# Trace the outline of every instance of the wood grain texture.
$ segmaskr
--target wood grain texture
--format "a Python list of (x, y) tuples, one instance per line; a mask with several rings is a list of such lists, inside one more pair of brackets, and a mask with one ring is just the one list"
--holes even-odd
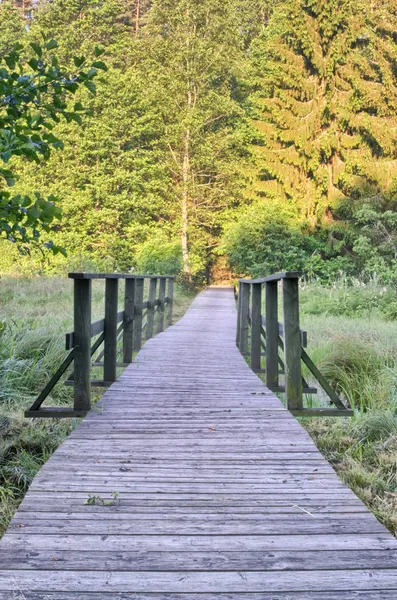
[[(397, 542), (338, 477), (314, 445), (309, 435), (249, 368), (235, 345), (236, 312), (232, 290), (211, 288), (197, 297), (189, 311), (176, 325), (148, 341), (132, 363), (38, 473), (0, 545), (0, 600), (269, 600), (395, 600), (397, 596)], [(135, 296), (142, 280), (135, 279)], [(111, 503), (113, 491), (120, 495)]]
[(91, 306), (92, 284), (91, 280), (74, 280), (74, 321), (75, 343), (74, 368), (74, 411), (86, 411), (90, 409), (91, 405), (91, 385), (90, 381), (91, 359)]
[(104, 356), (104, 381), (109, 382), (116, 381), (117, 344), (117, 317), (118, 295), (118, 279), (112, 279), (106, 279), (105, 296), (105, 325)]

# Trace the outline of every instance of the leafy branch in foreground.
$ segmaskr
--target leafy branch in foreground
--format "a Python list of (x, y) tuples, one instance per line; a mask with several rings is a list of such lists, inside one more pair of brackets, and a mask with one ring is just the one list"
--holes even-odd
[[(91, 94), (96, 95), (96, 86), (94, 80), (100, 70), (106, 70), (106, 64), (98, 59), (104, 52), (100, 47), (95, 48), (95, 60), (90, 62), (83, 56), (74, 58), (75, 71), (71, 73), (59, 64), (58, 58), (51, 52), (58, 47), (55, 40), (44, 41), (43, 45), (31, 42), (30, 46), (34, 56), (26, 61), (20, 56), (23, 48), (20, 44), (9, 54), (0, 60), (0, 158), (5, 167), (0, 166), (0, 236), (20, 245), (24, 245), (25, 252), (33, 244), (38, 244), (43, 233), (52, 233), (54, 219), (61, 219), (61, 212), (56, 203), (56, 198), (52, 196), (45, 198), (38, 193), (31, 195), (12, 195), (9, 188), (13, 186), (17, 178), (13, 168), (8, 165), (13, 157), (18, 156), (39, 163), (48, 159), (52, 149), (63, 149), (63, 143), (53, 133), (54, 125), (59, 122), (61, 117), (68, 122), (74, 121), (81, 125), (81, 115), (85, 109), (81, 103), (77, 102), (69, 109), (70, 99), (77, 91), (81, 85), (85, 86)], [(50, 240), (43, 245), (55, 252), (65, 253), (64, 249), (54, 245)]]

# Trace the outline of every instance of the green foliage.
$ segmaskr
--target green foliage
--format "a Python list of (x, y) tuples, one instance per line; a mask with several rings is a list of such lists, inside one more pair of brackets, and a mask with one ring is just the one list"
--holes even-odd
[(365, 1), (333, 0), (325, 3), (320, 0), (294, 0), (288, 3), (280, 2), (276, 7), (265, 31), (254, 43), (253, 49), (258, 81), (258, 127), (263, 135), (263, 145), (258, 148), (258, 159), (263, 181), (262, 192), (271, 198), (273, 194), (287, 198), (292, 198), (310, 220), (322, 216), (345, 199), (369, 198), (379, 193), (386, 195), (392, 192), (397, 170), (394, 162), (395, 144), (393, 131), (397, 102), (394, 58), (396, 51), (394, 32), (396, 20), (395, 9), (384, 4), (368, 6)]
[(181, 271), (182, 263), (182, 255), (181, 246), (179, 240), (170, 240), (163, 234), (157, 234), (156, 236), (148, 238), (139, 248), (136, 259), (136, 269), (138, 273), (151, 274), (155, 273), (162, 275), (176, 275)]
[(380, 315), (387, 320), (397, 320), (397, 301), (395, 289), (374, 283), (365, 285), (356, 280), (341, 281), (336, 281), (330, 286), (310, 283), (308, 287), (309, 293), (305, 291), (301, 296), (301, 309), (303, 314), (312, 315), (318, 315), (356, 317), (364, 317), (369, 319), (374, 315)]
[(61, 423), (57, 420), (29, 422), (16, 415), (9, 415), (0, 414), (0, 535), (7, 527), (8, 523), (23, 497), (35, 475), (59, 445), (71, 431), (71, 424), (65, 421)]
[(113, 506), (115, 504), (120, 502), (120, 497), (119, 499), (120, 493), (118, 492), (113, 492), (110, 494), (110, 498), (106, 499), (98, 495), (89, 494), (85, 504), (88, 505)]
[[(334, 343), (318, 366), (331, 385), (338, 393), (342, 393), (352, 408), (363, 409), (373, 408), (375, 400), (373, 393), (373, 387), (378, 384), (380, 379), (384, 374), (384, 365), (374, 349), (369, 345), (346, 336), (341, 335)], [(379, 398), (375, 401), (379, 404)]]
[[(251, 192), (271, 202), (292, 204), (312, 230), (316, 225), (327, 231), (339, 247), (338, 253), (345, 259), (339, 266), (357, 274), (362, 273), (366, 281), (375, 274), (386, 283), (395, 280), (395, 252), (393, 248), (396, 226), (396, 186), (397, 174), (395, 137), (397, 96), (395, 61), (396, 53), (395, 32), (397, 15), (394, 5), (387, 3), (369, 5), (365, 1), (333, 0), (325, 3), (320, 0), (294, 0), (274, 3), (268, 24), (253, 40), (251, 47), (255, 77), (256, 125), (260, 136), (255, 149), (256, 176), (251, 186)], [(306, 270), (325, 279), (332, 278), (334, 254), (325, 243)], [(377, 226), (368, 214), (371, 209), (381, 213), (386, 210), (388, 226), (379, 213)], [(367, 216), (362, 213), (362, 203), (368, 204)], [(343, 221), (347, 225), (343, 232), (338, 221)]]
[(369, 205), (364, 205), (355, 215), (355, 222), (358, 228), (358, 235), (355, 241), (353, 249), (359, 258), (362, 264), (362, 270), (367, 276), (376, 273), (381, 282), (397, 285), (397, 213), (390, 210), (382, 212)]
[(10, 54), (21, 39), (24, 34), (25, 23), (20, 11), (12, 2), (4, 1), (0, 3), (0, 58)]
[[(309, 353), (315, 362), (339, 388), (340, 394), (355, 407), (355, 416), (349, 419), (305, 419), (303, 423), (321, 451), (334, 467), (339, 475), (367, 505), (372, 512), (395, 534), (397, 533), (396, 502), (397, 400), (397, 323), (384, 320), (376, 303), (371, 304), (371, 299), (385, 297), (384, 308), (393, 297), (391, 291), (372, 283), (369, 287), (359, 283), (353, 288), (341, 282), (326, 290), (317, 284), (307, 284), (301, 291), (301, 303), (303, 308), (302, 327), (308, 331)], [(346, 308), (347, 312), (333, 317), (331, 311), (333, 303)], [(352, 291), (357, 309), (355, 314), (350, 303)], [(318, 398), (314, 397), (312, 402), (325, 402), (320, 393)], [(315, 312), (306, 308), (317, 308)], [(342, 302), (344, 296), (348, 301)], [(369, 306), (365, 306), (369, 298)]]
[[(44, 40), (44, 44), (29, 43), (34, 56), (28, 60), (21, 57), (22, 45), (17, 45), (11, 53), (3, 57), (0, 66), (0, 157), (4, 164), (10, 163), (11, 159), (17, 156), (38, 164), (49, 159), (51, 149), (62, 148), (63, 144), (53, 133), (54, 124), (59, 122), (61, 116), (69, 122), (74, 121), (81, 123), (80, 111), (84, 110), (81, 103), (76, 103), (72, 110), (68, 108), (67, 97), (75, 94), (82, 84), (92, 93), (96, 93), (94, 80), (98, 68), (105, 69), (105, 65), (96, 62), (97, 67), (88, 65), (84, 57), (75, 60), (76, 69), (72, 75), (61, 67), (56, 56), (50, 53), (58, 46), (54, 39)], [(0, 168), (0, 234), (11, 242), (27, 245), (38, 242), (43, 232), (47, 234), (51, 232), (54, 219), (60, 219), (61, 214), (52, 195), (46, 198), (37, 193), (32, 196), (25, 194), (12, 195), (7, 189), (15, 184), (16, 176), (13, 168)], [(49, 241), (44, 245), (55, 252), (66, 252)], [(99, 55), (103, 52), (98, 48), (95, 54)]]
[(147, 74), (156, 92), (156, 101), (166, 126), (164, 133), (164, 142), (168, 151), (167, 162), (173, 181), (173, 195), (176, 229), (180, 231), (184, 275), (188, 281), (192, 276), (202, 280), (220, 235), (224, 213), (239, 200), (239, 168), (244, 150), (243, 134), (245, 118), (242, 108), (245, 98), (237, 77), (245, 58), (241, 52), (236, 7), (235, 2), (230, 0), (180, 0), (171, 3), (166, 0), (156, 0), (148, 12), (146, 29)]
[(237, 221), (227, 226), (224, 238), (223, 249), (229, 257), (230, 264), (238, 273), (251, 275), (257, 277), (268, 275), (275, 272), (299, 270), (303, 269), (307, 256), (307, 248), (310, 242), (310, 238), (304, 235), (299, 227), (297, 214), (294, 210), (283, 205), (258, 201), (240, 213)]
[[(57, 39), (56, 56), (66, 79), (82, 74), (78, 101), (61, 89), (62, 110), (70, 116), (57, 122), (38, 111), (52, 127), (37, 149), (41, 164), (29, 163), (26, 156), (8, 156), (9, 141), (1, 154), (10, 163), (4, 166), (3, 194), (8, 194), (4, 215), (13, 214), (9, 235), (20, 238), (29, 227), (33, 238), (51, 238), (54, 249), (65, 248), (74, 263), (102, 265), (121, 270), (135, 269), (142, 246), (158, 236), (180, 241), (184, 279), (204, 283), (220, 252), (230, 253), (230, 263), (239, 272), (256, 275), (287, 268), (303, 269), (307, 277), (329, 284), (342, 275), (396, 285), (396, 151), (394, 138), (396, 98), (396, 12), (393, 4), (340, 1), (300, 0), (268, 2), (263, 0), (133, 0), (127, 4), (122, 0), (55, 0), (34, 5), (34, 17), (26, 24), (20, 12), (9, 3), (0, 3), (0, 19), (8, 26), (0, 30), (0, 58), (9, 52), (18, 38), (23, 40), (22, 58), (31, 76), (39, 62), (52, 69), (52, 38)], [(22, 259), (24, 272), (64, 272), (69, 262), (61, 255), (48, 259), (33, 250), (31, 259)], [(105, 80), (97, 80), (98, 96), (92, 96), (94, 71), (104, 66), (100, 56), (84, 69), (82, 62), (95, 46), (106, 47), (109, 70)], [(14, 269), (15, 252), (1, 259)], [(20, 176), (11, 193), (9, 186), (16, 172)], [(61, 144), (65, 146), (64, 152), (51, 152)], [(50, 85), (54, 98), (60, 86)], [(83, 113), (82, 127), (76, 122)]]

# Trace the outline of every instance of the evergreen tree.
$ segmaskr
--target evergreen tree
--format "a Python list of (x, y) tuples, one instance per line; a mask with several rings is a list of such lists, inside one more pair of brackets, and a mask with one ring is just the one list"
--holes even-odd
[(0, 2), (0, 59), (12, 52), (17, 43), (21, 42), (25, 32), (25, 23), (23, 17), (17, 7), (10, 2)]
[(396, 118), (397, 98), (396, 43), (397, 5), (386, 0), (371, 4), (366, 0), (292, 0), (276, 7), (267, 28), (253, 48), (258, 88), (258, 128), (263, 135), (262, 145), (257, 147), (257, 162), (260, 174), (256, 192), (267, 198), (281, 198), (297, 207), (313, 224), (319, 217), (329, 221), (336, 215), (347, 217), (358, 203), (381, 195), (386, 205), (392, 207), (397, 190), (397, 157)]

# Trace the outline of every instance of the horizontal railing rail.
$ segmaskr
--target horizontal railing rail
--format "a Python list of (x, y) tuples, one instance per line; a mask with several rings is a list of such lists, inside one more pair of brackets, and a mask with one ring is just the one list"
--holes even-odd
[[(28, 417), (66, 417), (83, 416), (91, 409), (91, 386), (106, 387), (115, 382), (117, 375), (117, 367), (126, 366), (132, 362), (134, 353), (141, 349), (143, 338), (148, 339), (163, 331), (164, 327), (172, 324), (174, 281), (173, 276), (118, 274), (81, 273), (72, 273), (68, 275), (74, 282), (74, 331), (66, 333), (66, 350), (70, 351), (68, 355), (29, 409), (24, 414)], [(73, 362), (74, 367), (72, 376), (64, 382), (74, 387), (74, 408), (56, 407), (42, 407), (43, 403), (62, 376), (69, 368)], [(91, 321), (92, 280), (105, 280), (105, 317), (94, 322)], [(119, 312), (119, 281), (124, 279), (124, 309)], [(103, 368), (103, 380), (91, 379), (91, 367)], [(122, 362), (117, 362), (118, 345), (122, 342)], [(144, 301), (145, 283), (148, 279), (148, 297)], [(103, 348), (96, 359), (91, 359), (103, 344)], [(91, 338), (97, 338), (92, 346)]]
[[(296, 416), (349, 416), (354, 413), (347, 408), (306, 352), (308, 341), (307, 332), (300, 329), (299, 286), (300, 272), (285, 272), (258, 279), (239, 279), (237, 297), (238, 301), (236, 343), (243, 355), (248, 355), (251, 368), (256, 372), (265, 374), (266, 384), (269, 389), (277, 393), (286, 393), (287, 407)], [(334, 408), (307, 408), (303, 406), (303, 394), (316, 394), (317, 389), (309, 385), (302, 374), (302, 361), (328, 396)], [(282, 322), (279, 321), (279, 289), (282, 295)], [(262, 314), (262, 302), (264, 298), (265, 314)], [(280, 375), (284, 376), (284, 384), (280, 383)]]

